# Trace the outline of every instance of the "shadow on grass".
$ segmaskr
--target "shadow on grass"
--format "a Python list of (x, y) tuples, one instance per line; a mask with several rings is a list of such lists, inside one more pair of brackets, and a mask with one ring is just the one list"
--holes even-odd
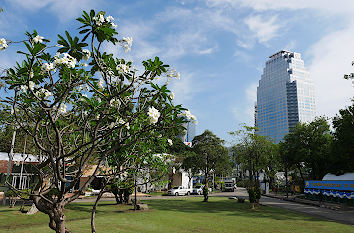
[(167, 211), (191, 213), (222, 213), (228, 216), (240, 216), (250, 218), (269, 218), (277, 220), (294, 220), (317, 221), (321, 221), (321, 219), (314, 217), (309, 215), (301, 214), (278, 208), (272, 207), (260, 206), (256, 209), (251, 209), (249, 202), (243, 203), (237, 203), (237, 201), (231, 200), (213, 200), (211, 197), (209, 202), (205, 202), (193, 200), (155, 200), (147, 201), (151, 208), (156, 210)]
[[(133, 207), (130, 205), (118, 204), (114, 203), (100, 202), (96, 210), (96, 214), (103, 213), (107, 214), (114, 213), (122, 213), (131, 211)], [(73, 203), (66, 206), (67, 210), (83, 212), (83, 213), (87, 213), (91, 214), (93, 203)]]

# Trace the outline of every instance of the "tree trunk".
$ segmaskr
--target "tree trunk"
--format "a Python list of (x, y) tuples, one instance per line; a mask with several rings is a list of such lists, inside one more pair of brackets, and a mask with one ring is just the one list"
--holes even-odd
[(92, 233), (96, 233), (95, 224), (95, 215), (96, 211), (99, 201), (101, 198), (104, 192), (103, 190), (105, 189), (101, 189), (100, 193), (99, 194), (96, 199), (96, 200), (92, 209), (91, 216), (91, 229)]
[(208, 184), (208, 173), (206, 170), (205, 177), (205, 185), (204, 189), (205, 189), (203, 192), (204, 199), (203, 202), (208, 202), (208, 191), (209, 193)]
[(71, 231), (70, 230), (66, 228), (66, 217), (64, 213), (64, 209), (63, 207), (59, 205), (60, 206), (56, 205), (58, 206), (52, 211), (54, 212), (53, 216), (56, 227), (56, 229), (55, 229), (57, 233), (71, 233)]

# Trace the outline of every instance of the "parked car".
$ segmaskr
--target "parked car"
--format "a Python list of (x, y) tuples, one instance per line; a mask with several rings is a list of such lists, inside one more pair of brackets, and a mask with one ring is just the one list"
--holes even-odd
[(223, 191), (229, 191), (234, 192), (236, 188), (236, 186), (233, 181), (227, 182), (229, 181), (225, 182), (223, 189)]
[(177, 186), (175, 187), (171, 188), (173, 189), (168, 190), (167, 194), (170, 195), (178, 196), (179, 195), (190, 195), (192, 193), (192, 189), (185, 188), (181, 186)]
[[(203, 189), (205, 185), (198, 185), (194, 187), (192, 193), (195, 194), (202, 195), (203, 193)], [(212, 191), (213, 190), (209, 187), (208, 189), (210, 193)]]

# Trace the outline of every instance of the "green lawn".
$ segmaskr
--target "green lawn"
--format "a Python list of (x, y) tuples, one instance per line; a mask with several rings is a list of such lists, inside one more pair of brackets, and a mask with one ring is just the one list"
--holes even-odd
[[(99, 206), (97, 214), (96, 223), (98, 232), (347, 232), (354, 232), (354, 227), (342, 224), (326, 221), (277, 208), (263, 207), (257, 210), (250, 210), (248, 203), (240, 204), (235, 201), (220, 197), (211, 197), (209, 203), (203, 203), (201, 197), (191, 197), (191, 198), (160, 200), (149, 200), (144, 203), (148, 203), (151, 210), (147, 211), (139, 211), (135, 212), (130, 210), (131, 206), (126, 206), (122, 205), (118, 206), (111, 203), (104, 202)], [(48, 217), (40, 213), (30, 216), (22, 214), (18, 211), (18, 207), (11, 209), (7, 207), (0, 207), (0, 232), (24, 232), (28, 233), (51, 232), (47, 226)], [(68, 227), (74, 232), (90, 232), (90, 208), (93, 203), (72, 203), (67, 209)]]

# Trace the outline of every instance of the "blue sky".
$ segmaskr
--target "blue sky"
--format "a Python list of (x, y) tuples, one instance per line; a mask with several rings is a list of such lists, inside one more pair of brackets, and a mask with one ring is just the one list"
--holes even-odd
[[(352, 72), (351, 62), (354, 58), (354, 20), (352, 16), (354, 1), (312, 0), (194, 0), (170, 0), (129, 1), (89, 0), (0, 0), (0, 7), (5, 10), (0, 14), (0, 37), (17, 41), (24, 38), (24, 31), (36, 29), (40, 35), (55, 41), (57, 33), (63, 34), (65, 30), (73, 31), (80, 25), (74, 19), (81, 15), (82, 10), (102, 10), (113, 16), (118, 27), (119, 37), (132, 36), (134, 40), (131, 53), (125, 54), (121, 47), (105, 46), (105, 50), (134, 61), (139, 69), (141, 61), (158, 56), (166, 63), (172, 66), (181, 73), (181, 79), (172, 82), (170, 87), (176, 94), (176, 103), (181, 103), (188, 108), (198, 117), (197, 134), (209, 129), (225, 140), (231, 139), (227, 132), (238, 129), (241, 123), (253, 124), (253, 106), (256, 99), (256, 87), (266, 60), (271, 55), (280, 50), (284, 49), (301, 53), (306, 66), (315, 82), (316, 92), (317, 115), (334, 116), (340, 108), (350, 104), (354, 89), (352, 83), (343, 79), (343, 74)], [(0, 68), (4, 70), (22, 57), (16, 53), (17, 48), (10, 48), (0, 53)]]

